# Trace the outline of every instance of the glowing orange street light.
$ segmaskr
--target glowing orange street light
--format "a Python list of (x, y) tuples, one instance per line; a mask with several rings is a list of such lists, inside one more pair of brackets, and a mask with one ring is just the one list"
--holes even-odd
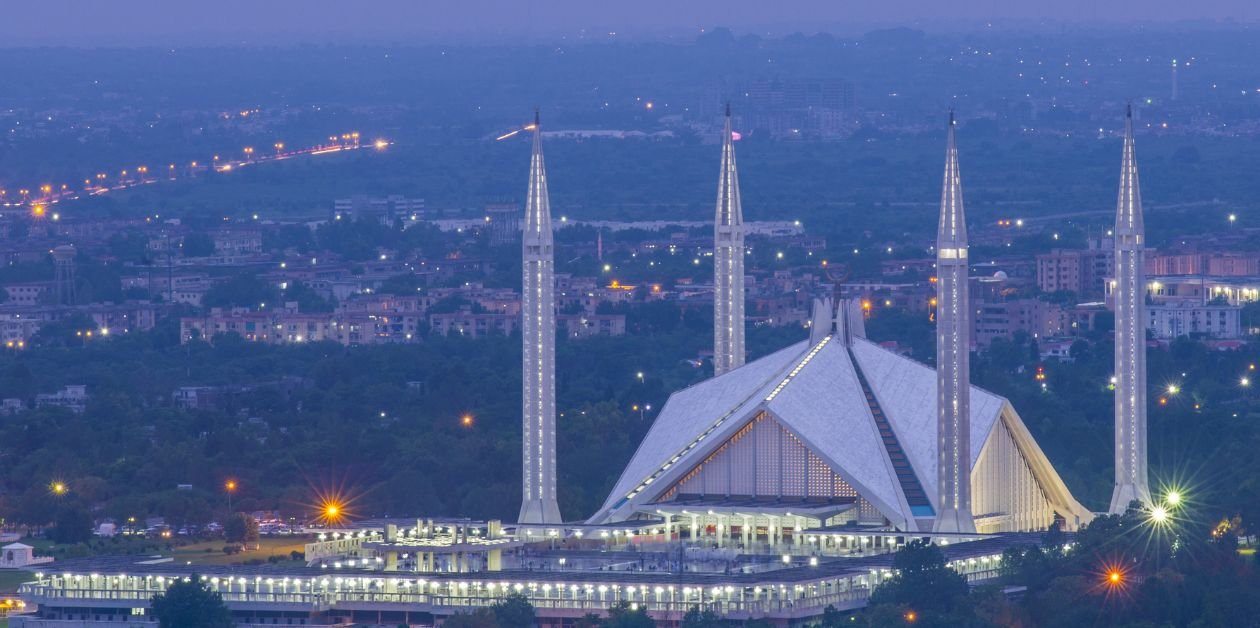
[(917, 613), (914, 611), (907, 611), (904, 616), (904, 618), (908, 623), (912, 623), (916, 622), (917, 618)]
[(343, 509), (337, 502), (326, 502), (321, 509), (321, 515), (325, 522), (330, 523), (335, 523), (341, 520), (343, 516)]
[(60, 496), (65, 495), (68, 491), (68, 486), (64, 482), (58, 481), (54, 481), (49, 487), (51, 493), (55, 495)]
[(460, 422), (463, 427), (467, 428), (472, 426), (474, 422), (473, 416), (469, 414), (464, 414), (461, 418)]
[(1114, 586), (1120, 585), (1123, 581), (1123, 576), (1122, 572), (1116, 569), (1110, 569), (1106, 575), (1106, 580), (1109, 585)]

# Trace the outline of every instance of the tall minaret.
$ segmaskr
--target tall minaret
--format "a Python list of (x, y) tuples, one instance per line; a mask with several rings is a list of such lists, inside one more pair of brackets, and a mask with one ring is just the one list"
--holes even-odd
[(1132, 109), (1130, 104), (1126, 112), (1123, 153), (1114, 236), (1115, 280), (1115, 370), (1116, 374), (1115, 405), (1115, 485), (1109, 511), (1122, 514), (1132, 500), (1150, 504), (1147, 464), (1146, 361), (1144, 253), (1145, 239), (1140, 193), (1132, 127)]
[(523, 468), (522, 479), (523, 497), (518, 522), (525, 524), (556, 524), (562, 522), (556, 498), (555, 411), (554, 357), (555, 321), (553, 235), (543, 156), (540, 142), (539, 117), (536, 111), (533, 127), (533, 144), (523, 236), (523, 267), (522, 324), (523, 356), (522, 370), (523, 388)]
[(714, 246), (715, 297), (714, 302), (714, 375), (719, 375), (745, 364), (744, 297), (744, 229), (732, 133), (730, 106), (728, 102), (723, 133), (721, 163), (715, 219)]
[(947, 134), (947, 150), (938, 230), (936, 271), (938, 278), (937, 336), (938, 482), (938, 511), (933, 532), (975, 532), (971, 503), (971, 475), (969, 394), (970, 304), (968, 294), (968, 244), (955, 139), (955, 117), (951, 110)]

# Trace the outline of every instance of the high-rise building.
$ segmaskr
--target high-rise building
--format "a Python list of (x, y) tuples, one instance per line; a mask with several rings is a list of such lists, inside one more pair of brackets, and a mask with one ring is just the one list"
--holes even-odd
[(55, 269), (55, 276), (56, 302), (60, 305), (74, 305), (76, 300), (75, 280), (75, 266), (76, 248), (71, 244), (57, 246), (52, 253)]
[(733, 141), (730, 109), (728, 104), (724, 125), (721, 162), (715, 219), (714, 244), (715, 299), (714, 304), (714, 373), (718, 376), (745, 363), (744, 229)]
[(381, 197), (375, 197), (364, 195), (358, 195), (347, 198), (337, 199), (334, 202), (334, 220), (376, 221), (386, 225), (393, 225), (398, 219), (406, 222), (420, 220), (425, 215), (425, 200), (418, 198), (408, 198), (401, 195), (389, 195)]
[(505, 203), (488, 203), (485, 207), (486, 221), (490, 229), (490, 240), (492, 245), (502, 245), (511, 243), (521, 231), (520, 207), (518, 203)]
[(1044, 292), (1070, 291), (1076, 293), (1079, 298), (1094, 298), (1103, 294), (1107, 278), (1111, 275), (1114, 265), (1114, 245), (1111, 237), (1090, 238), (1087, 249), (1054, 249), (1049, 253), (1036, 255), (1036, 274), (1038, 288)]
[(947, 150), (936, 247), (937, 257), (938, 294), (937, 321), (938, 513), (933, 530), (939, 532), (976, 532), (971, 503), (970, 404), (969, 360), (971, 327), (968, 288), (968, 243), (955, 138), (955, 119), (951, 111), (947, 133)]
[(540, 123), (537, 111), (533, 127), (533, 142), (523, 236), (522, 336), (523, 346), (523, 400), (522, 503), (518, 522), (524, 524), (556, 524), (562, 522), (556, 497), (555, 411), (555, 352), (554, 241), (544, 163), (540, 140)]
[(1115, 252), (1115, 371), (1116, 375), (1115, 402), (1115, 485), (1110, 507), (1111, 513), (1123, 513), (1133, 500), (1150, 503), (1147, 466), (1146, 363), (1146, 347), (1144, 259), (1144, 228), (1132, 125), (1132, 106), (1126, 112), (1122, 163), (1114, 234)]

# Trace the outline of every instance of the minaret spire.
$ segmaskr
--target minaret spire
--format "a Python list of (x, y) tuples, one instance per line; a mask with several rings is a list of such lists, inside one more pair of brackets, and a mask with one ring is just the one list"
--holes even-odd
[(938, 477), (938, 511), (933, 530), (937, 532), (976, 532), (971, 506), (971, 475), (969, 394), (970, 306), (968, 294), (968, 243), (955, 138), (955, 116), (951, 109), (947, 133), (947, 149), (936, 248), (936, 268), (938, 279), (937, 339)]
[(523, 236), (522, 334), (523, 348), (522, 378), (523, 382), (523, 445), (522, 502), (518, 522), (524, 524), (557, 524), (562, 522), (556, 498), (555, 414), (554, 355), (555, 321), (553, 233), (543, 155), (541, 147), (539, 114), (536, 108), (533, 128), (533, 142)]
[(1116, 374), (1115, 405), (1115, 484), (1109, 511), (1122, 514), (1134, 499), (1148, 505), (1151, 501), (1147, 467), (1146, 360), (1144, 256), (1145, 237), (1132, 125), (1132, 104), (1126, 110), (1123, 152), (1114, 236), (1115, 280), (1115, 370)]
[(714, 248), (714, 374), (719, 375), (745, 364), (744, 298), (744, 228), (734, 148), (730, 105), (728, 101), (726, 108), (715, 219)]

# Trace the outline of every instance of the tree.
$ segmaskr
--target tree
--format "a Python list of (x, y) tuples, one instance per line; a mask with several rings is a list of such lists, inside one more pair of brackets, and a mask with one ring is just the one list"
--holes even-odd
[(573, 626), (575, 628), (596, 628), (601, 626), (602, 620), (596, 613), (587, 613), (574, 621)]
[(215, 244), (211, 237), (204, 233), (196, 232), (188, 235), (184, 237), (181, 249), (184, 257), (206, 257), (214, 255), (215, 251)]
[(697, 607), (691, 607), (684, 616), (681, 623), (682, 628), (717, 628), (723, 624), (722, 619), (715, 613), (712, 610), (706, 609), (702, 611)]
[(207, 290), (203, 297), (202, 304), (207, 307), (241, 307), (256, 308), (268, 303), (278, 305), (279, 293), (273, 285), (269, 284), (252, 273), (247, 273), (239, 275), (221, 283), (217, 283)]
[(210, 590), (205, 582), (195, 574), (187, 580), (178, 580), (165, 591), (154, 596), (151, 602), (152, 615), (158, 620), (159, 628), (231, 628), (234, 624), (229, 610), (219, 593)]
[(492, 609), (499, 626), (503, 628), (530, 628), (536, 624), (536, 613), (533, 606), (523, 594), (514, 592), (493, 605)]
[(259, 524), (254, 518), (244, 513), (235, 513), (224, 523), (224, 532), (225, 538), (228, 542), (246, 544), (259, 542)]
[(608, 618), (601, 624), (607, 628), (655, 628), (655, 622), (650, 618), (642, 607), (632, 607), (629, 602), (623, 601), (609, 609)]
[(92, 538), (94, 520), (86, 508), (80, 505), (69, 505), (62, 508), (56, 515), (53, 527), (48, 531), (49, 538), (60, 544), (72, 544), (86, 542)]
[(819, 625), (820, 628), (840, 628), (851, 624), (850, 620), (851, 614), (842, 613), (832, 605), (829, 604), (824, 610)]
[(336, 305), (335, 299), (330, 298), (326, 299), (303, 282), (291, 282), (281, 296), (285, 303), (297, 302), (299, 312), (332, 312)]
[(498, 620), (493, 610), (489, 608), (480, 608), (469, 613), (457, 613), (446, 618), (442, 623), (443, 628), (499, 628)]
[(897, 573), (874, 590), (871, 597), (871, 605), (903, 605), (925, 616), (929, 614), (950, 614), (967, 605), (968, 587), (964, 576), (945, 566), (945, 558), (938, 547), (926, 541), (914, 540), (893, 556), (893, 567)]
[(87, 339), (97, 335), (98, 329), (94, 320), (85, 314), (76, 313), (62, 319), (44, 324), (32, 338), (31, 344), (41, 346), (79, 347), (83, 345)]

